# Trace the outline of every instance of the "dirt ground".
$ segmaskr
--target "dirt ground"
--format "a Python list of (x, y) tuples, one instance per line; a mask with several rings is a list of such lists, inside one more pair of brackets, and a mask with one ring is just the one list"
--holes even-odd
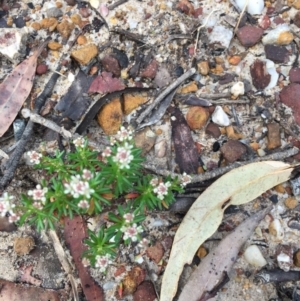
[[(108, 143), (107, 136), (115, 134), (122, 124), (134, 127), (136, 144), (141, 147), (146, 158), (147, 172), (153, 174), (186, 172), (200, 177), (206, 174), (207, 178), (188, 186), (185, 194), (178, 196), (175, 207), (149, 212), (143, 224), (143, 236), (151, 243), (144, 248), (135, 243), (120, 249), (116, 261), (109, 267), (106, 275), (95, 269), (89, 269), (92, 276), (103, 291), (103, 300), (159, 301), (163, 273), (167, 265), (174, 236), (187, 210), (181, 207), (182, 196), (195, 199), (217, 179), (208, 173), (240, 165), (275, 156), (295, 147), (295, 156), (279, 156), (279, 161), (298, 163), (300, 112), (299, 100), (300, 92), (299, 45), (300, 29), (300, 2), (291, 0), (249, 1), (251, 9), (242, 14), (243, 1), (217, 0), (190, 1), (184, 0), (174, 1), (152, 0), (104, 1), (92, 0), (88, 2), (72, 0), (42, 1), (2, 1), (0, 5), (0, 83), (41, 43), (50, 38), (49, 43), (38, 58), (36, 75), (30, 95), (22, 106), (33, 110), (36, 100), (56, 72), (60, 74), (39, 115), (73, 132), (80, 131), (102, 151)], [(275, 187), (250, 203), (227, 211), (217, 232), (201, 246), (208, 253), (236, 226), (247, 217), (273, 202), (274, 208), (263, 220), (242, 249), (226, 283), (211, 300), (218, 301), (262, 300), (300, 300), (298, 274), (290, 281), (264, 283), (254, 279), (260, 268), (251, 265), (242, 254), (249, 245), (258, 245), (267, 263), (265, 267), (269, 270), (280, 267), (280, 275), (286, 273), (276, 259), (281, 251), (289, 256), (288, 270), (300, 272), (299, 255), (299, 197), (290, 181)], [(22, 284), (23, 294), (33, 287), (58, 292), (48, 300), (74, 300), (69, 276), (61, 263), (61, 258), (66, 257), (70, 263), (80, 300), (93, 300), (84, 296), (77, 268), (65, 240), (63, 230), (58, 228), (57, 234), (64, 251), (61, 255), (48, 232), (39, 233), (31, 226), (15, 227), (6, 217), (0, 217), (0, 301), (16, 300), (1, 291), (6, 282)], [(4, 182), (7, 172), (14, 163), (1, 156), (0, 188), (2, 193), (7, 192), (14, 196), (17, 204), (21, 194), (35, 187), (44, 176), (42, 172), (33, 169), (22, 156), (10, 181)], [(52, 153), (67, 142), (46, 126), (36, 123), (24, 151), (34, 150)], [(196, 165), (184, 156), (190, 145), (186, 142), (187, 149), (178, 150), (171, 118), (173, 108), (178, 108), (186, 121), (197, 154)], [(19, 113), (15, 122), (0, 138), (0, 149), (12, 156), (27, 120)], [(110, 77), (105, 92), (87, 95), (92, 79), (105, 72), (121, 83), (124, 91), (116, 87)], [(183, 288), (192, 272), (202, 262), (199, 251), (191, 264), (185, 266), (179, 282), (179, 291)], [(160, 106), (167, 97), (163, 97), (153, 109), (162, 108), (139, 122), (139, 118), (167, 88), (170, 101)], [(25, 296), (22, 300), (45, 300), (33, 290), (31, 295)], [(94, 230), (102, 216), (89, 218), (89, 227)], [(271, 223), (278, 220), (278, 226), (273, 232)], [(185, 80), (180, 80), (182, 75), (189, 72)]]

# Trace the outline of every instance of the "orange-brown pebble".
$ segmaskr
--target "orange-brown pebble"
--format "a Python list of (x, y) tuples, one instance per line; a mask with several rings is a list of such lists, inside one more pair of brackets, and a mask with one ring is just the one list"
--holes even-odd
[(300, 250), (297, 250), (294, 255), (294, 264), (296, 267), (300, 267)]
[(77, 39), (77, 43), (80, 45), (83, 45), (87, 43), (87, 38), (83, 35), (79, 35)]
[(58, 49), (62, 48), (62, 44), (59, 43), (54, 41), (50, 41), (47, 46), (48, 46), (49, 49), (54, 50), (60, 50)]
[(96, 74), (98, 71), (98, 67), (96, 66), (92, 66), (92, 68), (90, 70), (89, 74), (92, 75)]
[(298, 202), (296, 198), (294, 197), (291, 197), (287, 198), (284, 202), (286, 207), (290, 209), (294, 209), (298, 204)]
[(117, 97), (103, 107), (103, 109), (98, 113), (97, 118), (99, 124), (103, 130), (106, 135), (113, 135), (117, 133), (121, 125), (122, 121), (122, 117), (123, 115), (120, 101), (119, 97)]
[(200, 246), (197, 252), (197, 255), (200, 259), (205, 257), (208, 253), (206, 249), (207, 248), (205, 248), (202, 246)]
[(196, 106), (192, 106), (188, 111), (186, 116), (186, 120), (189, 126), (192, 130), (196, 129), (200, 129), (204, 127), (207, 122), (210, 115), (209, 114), (208, 110), (205, 108)]
[(73, 23), (76, 25), (80, 26), (82, 21), (80, 16), (79, 14), (75, 14), (70, 17)]
[(294, 38), (293, 34), (291, 32), (287, 31), (280, 33), (278, 37), (277, 42), (280, 45), (287, 45), (291, 43), (291, 42)]
[(276, 185), (274, 188), (276, 191), (276, 192), (281, 193), (283, 193), (281, 194), (285, 193), (285, 189), (283, 185), (281, 184)]
[(57, 30), (61, 35), (62, 37), (66, 39), (70, 36), (72, 31), (74, 28), (74, 24), (66, 20), (64, 20), (59, 24), (57, 26)]
[(148, 99), (147, 94), (142, 93), (138, 94), (131, 94), (129, 93), (124, 95), (124, 114), (127, 115), (131, 113), (131, 112), (142, 104), (148, 101)]
[(57, 19), (53, 18), (45, 18), (40, 21), (40, 25), (42, 29), (48, 29), (50, 31), (54, 31), (58, 24), (58, 23)]
[(163, 132), (160, 128), (156, 130), (156, 135), (161, 135)]
[(232, 56), (228, 58), (228, 62), (232, 65), (238, 65), (240, 63), (241, 59), (241, 57), (239, 56)]
[(203, 168), (204, 167), (199, 166), (197, 169), (197, 173), (200, 174), (205, 172)]
[(196, 82), (194, 82), (194, 81), (190, 83), (182, 88), (179, 93), (183, 93), (183, 94), (187, 93), (196, 92), (198, 89)]
[(216, 67), (211, 69), (211, 72), (218, 75), (223, 73), (224, 71), (224, 70), (221, 64), (217, 64)]
[(61, 2), (56, 2), (56, 6), (57, 8), (61, 8), (63, 6)]
[(98, 49), (96, 45), (94, 44), (88, 44), (90, 45), (86, 45), (78, 49), (71, 52), (71, 57), (72, 57), (78, 62), (82, 65), (87, 65), (98, 53)]
[(14, 22), (13, 23), (13, 19), (10, 15), (7, 19), (7, 24), (8, 26), (12, 26)]
[(228, 126), (224, 129), (226, 129), (226, 134), (228, 138), (235, 140), (242, 139), (244, 136), (242, 134), (238, 133), (235, 132), (233, 126), (231, 125), (229, 126)]
[(250, 147), (255, 151), (257, 151), (260, 147), (259, 143), (255, 142), (251, 142), (253, 143), (250, 143)]
[(224, 61), (222, 57), (218, 56), (214, 58), (216, 59), (215, 60), (216, 64), (222, 64)]
[(208, 61), (202, 61), (198, 63), (197, 62), (197, 67), (200, 74), (205, 76), (208, 75), (209, 71), (210, 70)]
[(30, 23), (32, 24), (30, 25), (33, 29), (37, 31), (41, 29), (41, 25), (37, 22), (32, 22), (34, 23)]
[(300, 0), (295, 0), (297, 1), (293, 2), (292, 6), (298, 10), (300, 9)]

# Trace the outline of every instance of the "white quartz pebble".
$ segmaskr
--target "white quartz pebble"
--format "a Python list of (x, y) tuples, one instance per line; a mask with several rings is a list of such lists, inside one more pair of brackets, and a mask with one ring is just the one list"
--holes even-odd
[(245, 93), (244, 84), (243, 82), (238, 82), (234, 84), (231, 89), (231, 95), (232, 93), (235, 98), (237, 98), (239, 95), (243, 95)]
[[(246, 10), (249, 14), (254, 15), (256, 15), (261, 14), (264, 8), (264, 0), (250, 0), (252, 1), (248, 1), (247, 9)], [(247, 4), (247, 0), (235, 0), (235, 2), (241, 11), (243, 10), (245, 5)]]
[(262, 267), (266, 265), (267, 263), (260, 250), (257, 246), (258, 245), (251, 245), (245, 250), (244, 255), (246, 261), (250, 264), (257, 267)]
[(230, 121), (227, 115), (224, 111), (221, 106), (216, 106), (216, 107), (212, 115), (212, 121), (216, 124), (220, 126), (228, 126), (230, 125)]

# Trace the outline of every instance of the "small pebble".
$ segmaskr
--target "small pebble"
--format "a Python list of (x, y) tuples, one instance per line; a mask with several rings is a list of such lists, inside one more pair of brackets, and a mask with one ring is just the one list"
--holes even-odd
[(39, 64), (36, 69), (36, 74), (41, 75), (45, 74), (48, 70), (48, 66), (45, 64)]
[(244, 253), (245, 260), (250, 264), (256, 267), (262, 267), (266, 265), (267, 263), (260, 250), (257, 245), (252, 245), (248, 247), (247, 248)]
[(186, 120), (189, 126), (192, 130), (199, 129), (203, 128), (207, 122), (210, 115), (208, 109), (202, 107), (196, 106), (192, 106), (188, 111), (186, 116)]
[(291, 83), (300, 83), (300, 68), (298, 67), (293, 67), (295, 68), (291, 68), (289, 72), (289, 78)]
[(240, 142), (236, 140), (229, 140), (229, 141), (223, 144), (220, 150), (227, 162), (232, 163), (236, 161), (240, 158), (247, 152), (247, 148)]
[(52, 8), (47, 9), (46, 13), (48, 18), (55, 18), (57, 19), (63, 16), (63, 13), (61, 9), (56, 7), (52, 7)]
[(287, 198), (284, 202), (285, 206), (289, 209), (294, 209), (298, 204), (298, 202), (296, 198), (294, 197), (291, 197)]
[(28, 236), (29, 237), (18, 237), (14, 239), (14, 250), (18, 256), (22, 256), (27, 254), (34, 248), (35, 244), (34, 240), (33, 238)]
[(263, 29), (255, 26), (251, 26), (247, 25), (240, 28), (239, 28), (237, 32), (237, 36), (242, 45), (246, 47), (251, 47), (258, 43), (260, 40), (264, 32)]
[(241, 11), (244, 9), (245, 5), (247, 5), (247, 12), (252, 15), (257, 15), (261, 14), (264, 8), (264, 0), (254, 0), (250, 1), (244, 0), (234, 0), (237, 5)]
[(271, 123), (267, 124), (267, 130), (268, 128), (267, 137), (268, 143), (267, 148), (270, 150), (277, 148), (281, 146), (280, 125), (278, 123)]
[(219, 138), (221, 136), (221, 132), (218, 126), (214, 123), (209, 123), (206, 128), (205, 131), (205, 133), (213, 137), (214, 138)]
[(296, 267), (300, 267), (300, 250), (297, 250), (294, 255), (294, 263)]
[(284, 236), (284, 231), (282, 227), (281, 223), (279, 219), (275, 219), (270, 223), (269, 228), (269, 232), (272, 237), (273, 240), (276, 241), (282, 241), (282, 240)]
[(267, 87), (269, 84), (271, 80), (271, 76), (268, 72), (266, 67), (266, 63), (262, 61), (257, 59), (250, 67), (250, 71), (252, 79), (252, 82), (256, 89), (261, 90)]
[(234, 84), (231, 89), (231, 93), (234, 97), (235, 98), (236, 98), (241, 95), (244, 95), (245, 91), (244, 87), (244, 83), (242, 82), (238, 82)]
[(210, 70), (208, 61), (202, 61), (198, 63), (197, 66), (198, 71), (200, 74), (205, 76), (208, 75), (208, 74)]
[(286, 24), (281, 24), (276, 27), (276, 28), (272, 30), (265, 36), (264, 36), (262, 40), (263, 44), (270, 44), (283, 45), (287, 45), (291, 43), (294, 38), (293, 34), (290, 31), (290, 29), (288, 25)]
[(105, 291), (113, 289), (116, 284), (114, 281), (110, 281), (103, 284), (103, 290)]
[(144, 281), (143, 283), (138, 286), (137, 290), (134, 292), (133, 297), (133, 301), (152, 301), (156, 300), (156, 293), (153, 285), (151, 281)]
[(228, 126), (230, 125), (230, 121), (227, 115), (224, 111), (221, 106), (216, 106), (216, 107), (212, 115), (212, 121), (215, 123), (220, 126)]
[(264, 50), (265, 48), (266, 58), (274, 62), (275, 63), (283, 63), (288, 59), (288, 55), (289, 53), (285, 46), (281, 46), (268, 44), (269, 45), (265, 45)]
[(294, 24), (299, 28), (300, 28), (300, 11), (298, 11), (295, 16), (293, 22), (294, 20)]

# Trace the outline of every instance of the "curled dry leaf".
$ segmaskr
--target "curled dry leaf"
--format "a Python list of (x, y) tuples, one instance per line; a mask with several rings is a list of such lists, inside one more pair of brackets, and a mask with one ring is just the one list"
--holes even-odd
[(265, 161), (250, 164), (240, 167), (229, 172), (217, 180), (199, 196), (186, 215), (176, 233), (168, 264), (163, 277), (161, 292), (160, 301), (171, 301), (176, 293), (178, 280), (185, 264), (190, 264), (199, 246), (216, 231), (222, 220), (224, 210), (230, 205), (240, 205), (251, 201), (269, 189), (279, 184), (288, 180), (293, 170), (293, 166), (277, 161)]
[(266, 214), (271, 210), (272, 206), (271, 206), (253, 215), (238, 226), (220, 242), (218, 246), (206, 256), (192, 274), (180, 295), (178, 301), (203, 301), (208, 299), (214, 297), (214, 293), (218, 293), (215, 289), (222, 281), (225, 275), (229, 273), (238, 255), (239, 251), (243, 244), (247, 241), (254, 231), (256, 227)]
[(47, 45), (48, 41), (47, 39), (30, 57), (15, 67), (11, 73), (5, 79), (0, 85), (0, 137), (2, 137), (14, 120), (22, 106), (24, 102), (27, 98), (32, 88), (33, 84), (33, 80), (35, 75), (37, 63), (37, 59), (43, 49)]
[(121, 79), (115, 78), (112, 77), (112, 73), (108, 72), (102, 72), (101, 74), (94, 79), (88, 91), (88, 93), (109, 93), (122, 90), (125, 89), (125, 86)]

